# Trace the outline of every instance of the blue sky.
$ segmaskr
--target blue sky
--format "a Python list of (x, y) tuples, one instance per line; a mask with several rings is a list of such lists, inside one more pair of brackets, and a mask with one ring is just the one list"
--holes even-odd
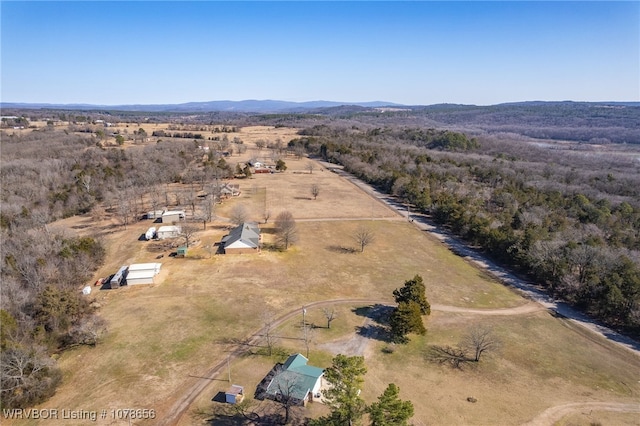
[(525, 100), (640, 101), (640, 2), (543, 1), (459, 2), (338, 2), (167, 2), (134, 1), (106, 2), (15, 2), (1, 1), (1, 100), (7, 102), (86, 103), (107, 105), (175, 103), (216, 100), (273, 99), (293, 101), (326, 100), (352, 102), (381, 100), (405, 104), (461, 103), (482, 105)]

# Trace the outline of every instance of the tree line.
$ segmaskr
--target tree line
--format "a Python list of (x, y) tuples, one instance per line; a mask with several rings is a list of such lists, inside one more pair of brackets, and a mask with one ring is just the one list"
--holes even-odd
[[(324, 124), (306, 128), (300, 132), (301, 137), (291, 142), (328, 161), (342, 164), (348, 172), (411, 205), (413, 211), (424, 213), (497, 261), (543, 284), (551, 294), (567, 301), (610, 325), (637, 336), (640, 332), (640, 178), (633, 159), (604, 154), (597, 157), (551, 150), (529, 144), (485, 137), (476, 139), (450, 131), (392, 126), (386, 128), (346, 125), (338, 121), (332, 125)], [(436, 140), (454, 141), (446, 144), (432, 144)]]
[(2, 240), (0, 260), (1, 297), (0, 360), (0, 399), (3, 408), (23, 408), (43, 401), (53, 394), (62, 377), (52, 355), (78, 345), (96, 345), (108, 326), (97, 314), (97, 306), (90, 304), (80, 291), (90, 280), (104, 260), (105, 250), (99, 237), (75, 237), (56, 231), (49, 225), (57, 219), (84, 214), (97, 221), (109, 216), (116, 217), (123, 226), (138, 219), (149, 208), (155, 209), (174, 203), (190, 204), (197, 194), (193, 184), (188, 187), (193, 190), (172, 194), (166, 186), (173, 182), (191, 182), (204, 184), (232, 175), (232, 169), (220, 155), (212, 153), (204, 157), (193, 142), (171, 141), (124, 149), (101, 147), (97, 138), (90, 134), (76, 134), (54, 129), (42, 129), (25, 135), (2, 133), (0, 140), (3, 155), (0, 174), (3, 184), (1, 190), (0, 232)]

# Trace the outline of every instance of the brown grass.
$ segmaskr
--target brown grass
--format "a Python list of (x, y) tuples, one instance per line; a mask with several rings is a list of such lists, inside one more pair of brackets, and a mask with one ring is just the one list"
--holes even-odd
[[(424, 278), (430, 303), (477, 308), (515, 307), (526, 301), (446, 249), (441, 243), (400, 219), (387, 208), (335, 174), (316, 167), (313, 173), (301, 173), (309, 159), (287, 160), (290, 168), (284, 174), (260, 175), (240, 182), (243, 195), (218, 207), (217, 215), (226, 216), (234, 204), (245, 203), (256, 221), (261, 219), (266, 204), (275, 216), (280, 209), (290, 210), (298, 221), (300, 241), (287, 252), (264, 250), (260, 255), (210, 256), (204, 248), (224, 236), (228, 222), (218, 220), (197, 236), (200, 242), (184, 260), (163, 256), (163, 272), (158, 284), (93, 292), (93, 296), (102, 306), (100, 313), (109, 323), (109, 335), (97, 348), (81, 348), (64, 353), (58, 360), (65, 373), (64, 382), (54, 397), (42, 406), (67, 409), (152, 408), (164, 413), (208, 369), (228, 356), (229, 341), (246, 337), (261, 327), (261, 313), (267, 310), (280, 314), (314, 301), (341, 298), (366, 298), (393, 301), (391, 292), (418, 273)], [(583, 400), (626, 401), (640, 398), (640, 367), (638, 358), (611, 350), (608, 343), (597, 344), (545, 313), (513, 317), (486, 318), (436, 312), (427, 321), (428, 334), (386, 355), (381, 352), (384, 342), (371, 341), (367, 361), (368, 371), (362, 396), (372, 402), (390, 382), (396, 383), (416, 407), (415, 424), (514, 424), (525, 422), (553, 404)], [(423, 354), (428, 344), (454, 344), (469, 324), (480, 321), (494, 326), (505, 343), (502, 354), (490, 357), (476, 368), (459, 372), (425, 362)], [(147, 250), (150, 243), (137, 240), (150, 223), (142, 220), (123, 231), (112, 217), (101, 224), (93, 224), (89, 218), (71, 218), (57, 225), (79, 233), (102, 232), (109, 258), (96, 276), (107, 276), (124, 263), (156, 261), (158, 253)], [(310, 359), (315, 365), (328, 366), (332, 353), (318, 349), (321, 343), (348, 337), (363, 320), (344, 305), (331, 330), (318, 329)], [(258, 381), (268, 372), (275, 360), (256, 355), (231, 362), (232, 382), (242, 384), (252, 394)], [(209, 400), (228, 386), (224, 373), (193, 404), (194, 410), (210, 413), (219, 408)], [(356, 246), (351, 236), (359, 225), (371, 227), (376, 241), (362, 253), (351, 253)], [(281, 332), (290, 338), (279, 343), (288, 351), (305, 351), (297, 337), (299, 319), (283, 325)], [(322, 311), (309, 309), (308, 320), (323, 326)], [(311, 200), (309, 186), (317, 181), (323, 189), (317, 200)], [(273, 239), (270, 223), (264, 226), (266, 243)], [(622, 424), (626, 415), (606, 414)], [(193, 424), (194, 417), (186, 416), (181, 424)], [(469, 395), (479, 400), (474, 404), (465, 401)], [(322, 413), (322, 407), (313, 407), (311, 413)]]

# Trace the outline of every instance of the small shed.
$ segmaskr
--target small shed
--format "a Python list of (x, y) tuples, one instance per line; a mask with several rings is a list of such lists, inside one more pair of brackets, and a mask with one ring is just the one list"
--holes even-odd
[(227, 403), (234, 404), (242, 402), (244, 397), (244, 391), (242, 386), (237, 385), (233, 384), (229, 390), (225, 392), (225, 399)]
[(176, 256), (179, 257), (184, 257), (187, 255), (188, 249), (186, 246), (181, 246), (177, 248), (176, 252)]
[(178, 222), (185, 219), (185, 212), (182, 210), (167, 210), (162, 213), (162, 223), (171, 223)]
[(160, 239), (174, 238), (178, 237), (181, 231), (181, 227), (172, 225), (168, 226), (162, 226), (158, 228), (156, 235), (157, 238)]

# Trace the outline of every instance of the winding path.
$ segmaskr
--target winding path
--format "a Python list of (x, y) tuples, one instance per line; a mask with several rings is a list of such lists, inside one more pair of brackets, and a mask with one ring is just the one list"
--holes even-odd
[(548, 426), (554, 424), (565, 416), (572, 413), (587, 411), (609, 411), (625, 413), (640, 413), (640, 403), (626, 403), (604, 402), (579, 402), (564, 404), (552, 407), (544, 411), (534, 419), (522, 426)]
[[(226, 357), (218, 362), (202, 376), (193, 379), (196, 380), (186, 393), (174, 403), (160, 425), (176, 425), (193, 402), (218, 374), (225, 370), (229, 361), (243, 354), (246, 350), (246, 346), (257, 345), (266, 331), (266, 327), (263, 327), (246, 339), (243, 344), (236, 345)], [(520, 315), (540, 311), (546, 309), (536, 303), (531, 302), (517, 307), (500, 309), (474, 309), (435, 304), (431, 306), (432, 311), (454, 312), (481, 315)], [(394, 304), (388, 300), (366, 299), (334, 299), (332, 300), (318, 301), (305, 305), (306, 309), (342, 304), (359, 305), (374, 305), (393, 306)], [(276, 327), (293, 318), (300, 315), (301, 308), (297, 308), (280, 316), (271, 324), (271, 328)]]
[[(451, 250), (490, 273), (505, 284), (515, 288), (532, 301), (519, 307), (500, 309), (475, 309), (441, 305), (431, 305), (432, 310), (437, 311), (484, 315), (520, 315), (548, 309), (582, 327), (603, 337), (636, 355), (640, 355), (640, 343), (619, 334), (587, 317), (566, 304), (554, 300), (537, 286), (524, 280), (485, 258), (479, 253), (432, 223), (426, 215), (409, 214), (406, 206), (390, 196), (379, 192), (370, 186), (341, 170), (335, 169), (334, 171), (374, 198), (386, 205), (400, 216), (410, 220), (419, 229), (429, 233), (448, 246)], [(215, 365), (202, 377), (198, 377), (183, 395), (173, 404), (160, 425), (176, 425), (190, 406), (215, 377), (226, 368), (228, 361), (245, 353), (244, 346), (258, 344), (267, 329), (262, 328), (245, 340), (244, 345), (236, 345), (226, 357)], [(568, 403), (547, 409), (527, 425), (532, 426), (547, 425), (569, 413), (585, 409), (626, 412), (640, 412), (640, 404), (625, 404), (610, 402)], [(322, 307), (340, 304), (373, 304), (390, 305), (389, 301), (366, 299), (339, 299), (314, 302), (304, 306), (307, 308)], [(270, 327), (275, 327), (301, 313), (299, 307), (278, 317)]]
[(525, 280), (486, 258), (482, 253), (473, 249), (441, 227), (435, 225), (427, 215), (409, 212), (406, 204), (400, 202), (392, 196), (380, 192), (374, 188), (332, 164), (321, 162), (325, 167), (330, 167), (338, 174), (366, 193), (383, 203), (421, 230), (429, 233), (448, 247), (455, 253), (489, 273), (504, 284), (516, 289), (524, 296), (540, 304), (551, 311), (588, 331), (603, 337), (619, 347), (640, 356), (640, 343), (609, 328), (575, 309), (566, 303), (554, 299), (545, 292), (540, 286)]

